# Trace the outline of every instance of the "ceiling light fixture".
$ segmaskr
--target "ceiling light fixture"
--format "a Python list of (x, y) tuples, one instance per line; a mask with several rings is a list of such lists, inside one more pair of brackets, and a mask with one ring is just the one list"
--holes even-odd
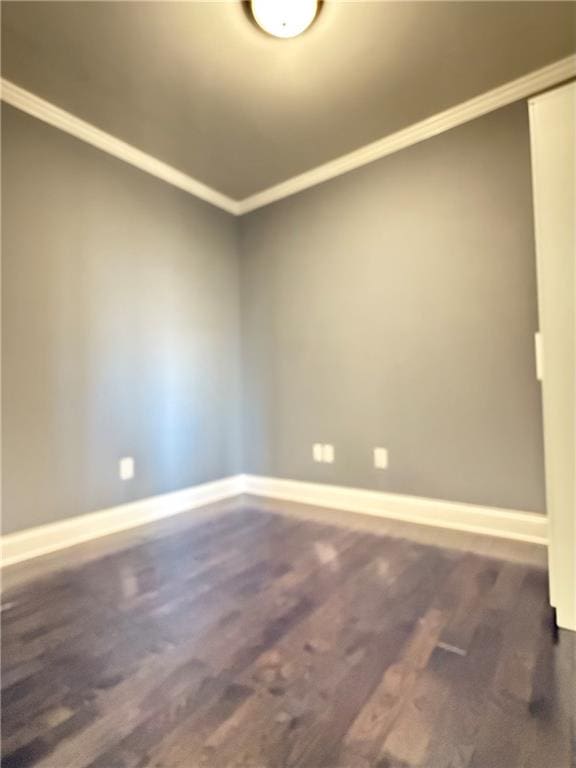
[(252, 13), (257, 24), (264, 30), (275, 37), (286, 38), (296, 37), (305, 31), (312, 23), (316, 16), (318, 8), (318, 0), (251, 0)]

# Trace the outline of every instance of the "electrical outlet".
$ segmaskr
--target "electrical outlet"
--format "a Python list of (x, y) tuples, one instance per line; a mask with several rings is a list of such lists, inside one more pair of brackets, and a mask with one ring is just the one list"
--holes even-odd
[(313, 445), (313, 460), (316, 462), (323, 462), (323, 445), (318, 443)]
[(124, 480), (128, 480), (133, 478), (135, 473), (135, 463), (133, 457), (125, 457), (119, 460), (119, 473), (120, 479)]
[(386, 469), (388, 466), (388, 453), (387, 449), (379, 447), (375, 447), (374, 450), (374, 466), (379, 469)]
[(330, 444), (324, 444), (322, 454), (324, 463), (333, 463), (335, 458), (334, 446)]

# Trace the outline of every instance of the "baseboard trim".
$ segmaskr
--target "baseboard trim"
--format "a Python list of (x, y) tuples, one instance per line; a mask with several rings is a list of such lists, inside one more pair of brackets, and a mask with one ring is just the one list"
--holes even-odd
[(402, 521), (532, 543), (545, 546), (548, 542), (548, 523), (545, 515), (373, 491), (362, 489), (250, 475), (237, 475), (212, 482), (43, 525), (0, 537), (1, 558), (0, 565), (4, 567), (111, 534), (126, 530), (245, 493), (265, 498), (289, 501), (355, 513), (371, 515)]
[(408, 522), (531, 543), (546, 546), (548, 542), (548, 522), (546, 516), (541, 514), (503, 509), (360, 489), (267, 477), (245, 475), (244, 480), (245, 491), (253, 495), (296, 502), (345, 511), (366, 514)]
[(238, 475), (169, 493), (143, 499), (107, 509), (77, 516), (56, 522), (5, 535), (0, 538), (1, 556), (1, 566), (4, 567), (110, 534), (122, 531), (203, 506), (212, 503), (239, 495), (244, 490), (244, 479), (242, 475)]

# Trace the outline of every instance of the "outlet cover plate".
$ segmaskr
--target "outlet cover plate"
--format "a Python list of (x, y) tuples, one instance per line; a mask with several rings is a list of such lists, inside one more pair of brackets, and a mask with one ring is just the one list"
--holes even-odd
[(119, 475), (121, 480), (128, 480), (133, 478), (135, 473), (135, 463), (133, 457), (125, 457), (120, 459), (119, 464)]

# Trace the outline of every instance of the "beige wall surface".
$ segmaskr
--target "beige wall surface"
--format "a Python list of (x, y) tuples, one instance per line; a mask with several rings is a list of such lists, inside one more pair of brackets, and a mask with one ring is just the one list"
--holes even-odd
[[(229, 215), (9, 107), (3, 106), (3, 525), (5, 533), (234, 474), (239, 469), (237, 417), (239, 374), (237, 221)], [(130, 455), (136, 459), (136, 479), (122, 483), (118, 476), (118, 459)]]
[[(527, 106), (519, 103), (241, 218), (244, 408), (244, 470), (251, 473), (347, 485), (429, 497), (541, 512), (545, 511), (541, 401), (535, 374), (533, 335), (538, 323)], [(333, 465), (312, 463), (312, 443), (334, 443), (337, 457)], [(389, 469), (375, 470), (371, 452), (376, 445), (389, 449)]]

